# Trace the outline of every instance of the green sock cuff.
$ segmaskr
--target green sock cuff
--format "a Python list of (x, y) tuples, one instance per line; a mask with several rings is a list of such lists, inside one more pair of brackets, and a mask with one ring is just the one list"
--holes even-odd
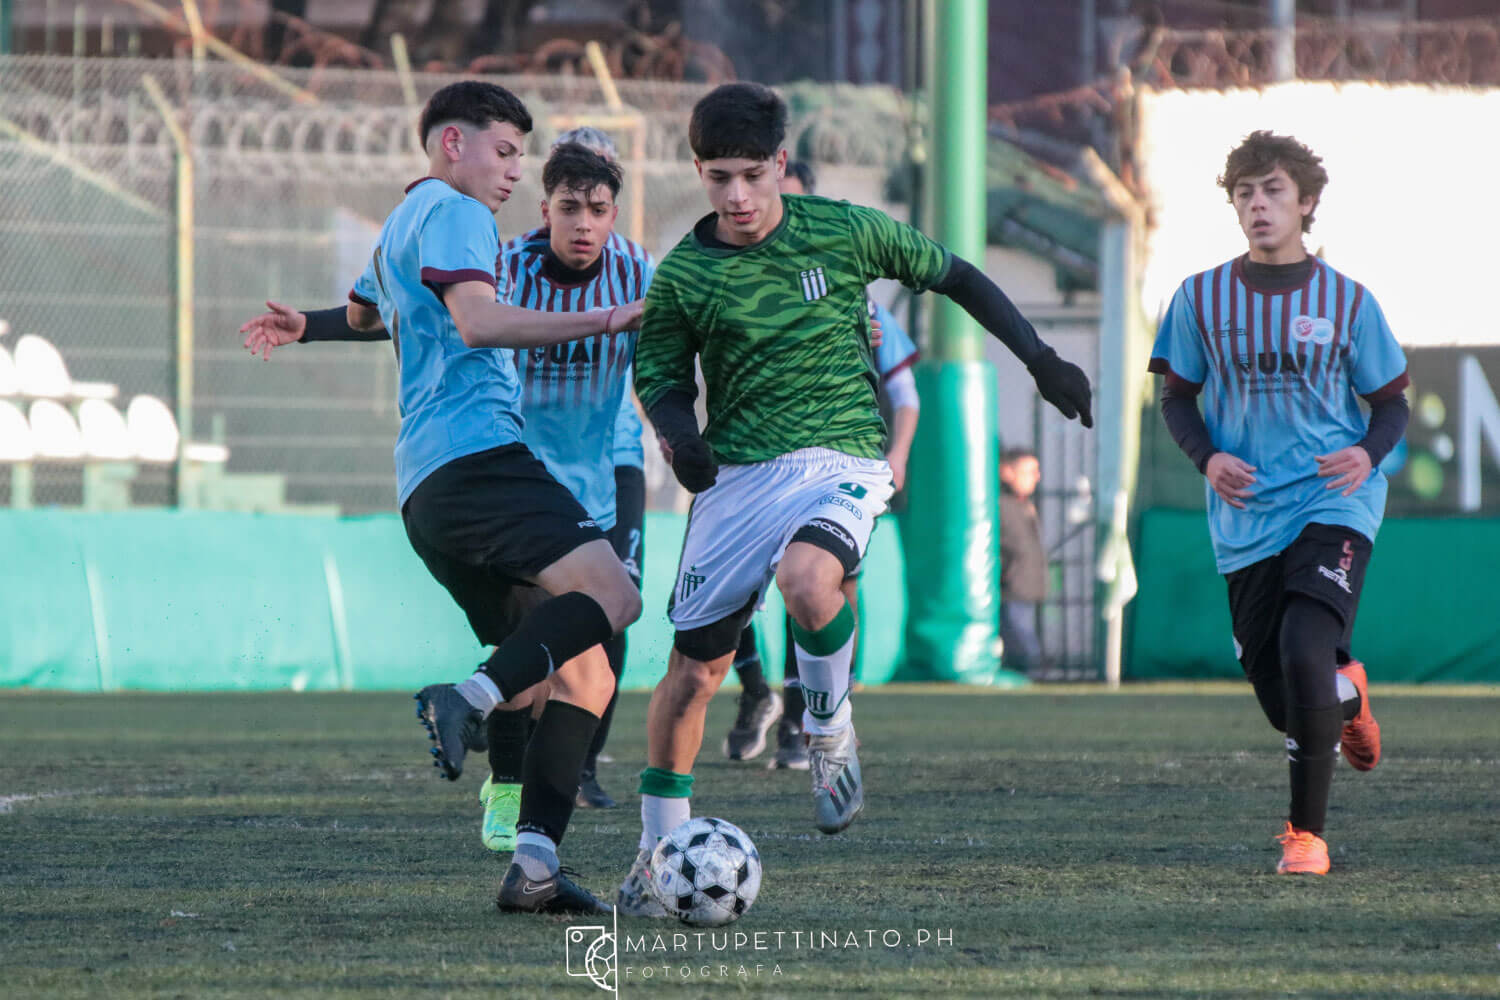
[(819, 630), (810, 632), (801, 627), (794, 619), (792, 623), (792, 632), (796, 644), (808, 653), (815, 656), (828, 656), (836, 652), (847, 644), (854, 632), (856, 623), (854, 613), (846, 600), (833, 620)]
[(679, 774), (662, 768), (648, 767), (641, 772), (638, 793), (644, 795), (650, 795), (662, 798), (690, 798), (694, 777), (689, 774)]

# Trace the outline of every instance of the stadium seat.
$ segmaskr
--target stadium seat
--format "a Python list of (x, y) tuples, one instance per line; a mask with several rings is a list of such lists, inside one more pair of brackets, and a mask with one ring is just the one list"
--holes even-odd
[(23, 412), (15, 403), (5, 400), (0, 400), (0, 461), (9, 462), (22, 462), (29, 461), (35, 456), (31, 429)]
[(134, 458), (135, 454), (125, 417), (109, 402), (98, 399), (85, 399), (79, 406), (78, 417), (85, 455), (91, 459), (115, 461), (125, 461)]
[(157, 397), (143, 394), (135, 396), (128, 405), (125, 418), (133, 456), (141, 460), (151, 462), (172, 462), (177, 458), (180, 435), (174, 415), (164, 402)]
[(29, 415), (32, 442), (36, 457), (45, 459), (70, 460), (82, 458), (84, 453), (82, 436), (71, 412), (59, 402), (51, 399), (37, 399), (30, 404)]
[(62, 357), (55, 346), (34, 333), (21, 336), (15, 347), (14, 358), (19, 394), (39, 398), (66, 398), (71, 394), (72, 384)]
[(15, 364), (11, 354), (5, 347), (0, 346), (0, 398), (18, 395), (19, 383)]

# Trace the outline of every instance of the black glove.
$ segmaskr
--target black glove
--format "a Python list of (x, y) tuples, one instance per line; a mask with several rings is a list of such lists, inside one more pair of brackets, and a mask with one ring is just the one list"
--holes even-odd
[(1085, 373), (1077, 366), (1060, 358), (1052, 348), (1049, 347), (1028, 366), (1041, 396), (1055, 407), (1068, 419), (1078, 417), (1085, 428), (1093, 427), (1091, 411), (1091, 386)]
[(674, 474), (683, 487), (695, 494), (703, 492), (715, 484), (718, 468), (708, 444), (702, 437), (695, 436), (683, 441), (672, 449), (672, 466)]

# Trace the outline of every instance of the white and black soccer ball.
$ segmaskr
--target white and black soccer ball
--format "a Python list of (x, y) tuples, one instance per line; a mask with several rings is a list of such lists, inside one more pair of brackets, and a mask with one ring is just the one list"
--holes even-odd
[(757, 896), (762, 872), (760, 856), (754, 844), (742, 830), (726, 820), (700, 816), (683, 823), (659, 841), (651, 857), (652, 889), (667, 911), (685, 923), (696, 926), (720, 926), (734, 921), (748, 909)]

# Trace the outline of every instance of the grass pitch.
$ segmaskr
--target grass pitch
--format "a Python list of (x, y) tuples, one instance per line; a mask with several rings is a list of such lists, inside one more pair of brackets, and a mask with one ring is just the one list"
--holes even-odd
[[(1500, 995), (1500, 753), (1496, 739), (1500, 697), (1374, 692), (1387, 758), (1370, 775), (1339, 769), (1327, 835), (1335, 869), (1326, 879), (1272, 875), (1286, 796), (1285, 755), (1245, 687), (1212, 692), (994, 693), (944, 689), (869, 690), (856, 698), (868, 808), (847, 834), (830, 838), (813, 832), (806, 775), (723, 761), (718, 744), (734, 713), (730, 694), (715, 699), (695, 791), (696, 811), (734, 820), (758, 842), (767, 872), (759, 900), (742, 921), (712, 936), (653, 921), (621, 920), (620, 995), (642, 997), (1285, 997), (1492, 997)], [(480, 761), (455, 785), (436, 779), (407, 694), (94, 695), (0, 694), (0, 993), (7, 997), (604, 996), (565, 966), (568, 920), (498, 915), (492, 903), (503, 865), (478, 843)], [(612, 892), (633, 856), (639, 825), (633, 774), (643, 765), (645, 694), (624, 696), (601, 780), (624, 804), (614, 812), (578, 811), (563, 856), (597, 892)]]

